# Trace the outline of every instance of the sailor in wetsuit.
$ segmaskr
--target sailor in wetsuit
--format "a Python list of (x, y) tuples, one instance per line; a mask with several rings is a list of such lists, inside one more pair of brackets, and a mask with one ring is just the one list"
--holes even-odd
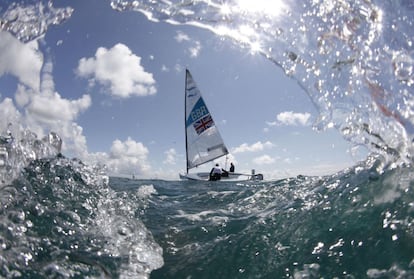
[(216, 164), (215, 167), (212, 168), (210, 172), (209, 180), (212, 181), (216, 181), (221, 179), (222, 171), (220, 167), (219, 168), (219, 164)]
[(235, 172), (235, 167), (233, 163), (231, 161), (229, 172)]

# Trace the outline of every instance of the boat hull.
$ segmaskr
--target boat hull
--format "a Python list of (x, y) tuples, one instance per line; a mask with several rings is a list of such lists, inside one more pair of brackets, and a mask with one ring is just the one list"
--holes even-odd
[[(256, 181), (263, 180), (263, 175), (261, 174), (253, 174), (233, 173), (229, 173), (228, 176), (222, 176), (220, 180), (216, 180), (224, 182), (228, 181)], [(199, 173), (194, 173), (180, 174), (180, 179), (184, 180), (203, 181), (209, 181), (209, 173), (207, 172), (197, 172)]]

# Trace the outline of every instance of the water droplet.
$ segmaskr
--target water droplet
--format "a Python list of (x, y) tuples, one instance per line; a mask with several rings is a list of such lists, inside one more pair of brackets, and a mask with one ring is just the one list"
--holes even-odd
[(413, 68), (414, 62), (412, 58), (409, 54), (400, 52), (397, 53), (393, 55), (392, 64), (394, 70), (394, 74), (398, 80), (403, 81), (409, 83), (409, 85), (413, 84), (414, 80), (413, 79)]

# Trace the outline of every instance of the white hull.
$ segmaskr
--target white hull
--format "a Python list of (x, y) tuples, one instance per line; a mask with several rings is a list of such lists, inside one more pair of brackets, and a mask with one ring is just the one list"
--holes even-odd
[[(231, 181), (254, 181), (263, 180), (263, 175), (259, 174), (255, 174), (253, 175), (249, 174), (235, 173), (230, 173), (228, 174), (230, 175), (221, 177), (221, 180), (217, 180), (220, 181), (224, 181), (222, 182)], [(185, 180), (205, 181), (209, 181), (209, 173), (207, 172), (200, 172), (198, 173), (194, 173), (180, 174), (180, 179)]]

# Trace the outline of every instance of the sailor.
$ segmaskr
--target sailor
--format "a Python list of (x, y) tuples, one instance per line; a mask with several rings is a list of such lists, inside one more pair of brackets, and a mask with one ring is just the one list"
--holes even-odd
[(212, 181), (216, 181), (221, 179), (222, 170), (221, 169), (219, 166), (218, 162), (212, 169), (211, 168), (209, 180)]
[(229, 172), (234, 172), (235, 171), (235, 167), (233, 163), (231, 161), (230, 166)]

